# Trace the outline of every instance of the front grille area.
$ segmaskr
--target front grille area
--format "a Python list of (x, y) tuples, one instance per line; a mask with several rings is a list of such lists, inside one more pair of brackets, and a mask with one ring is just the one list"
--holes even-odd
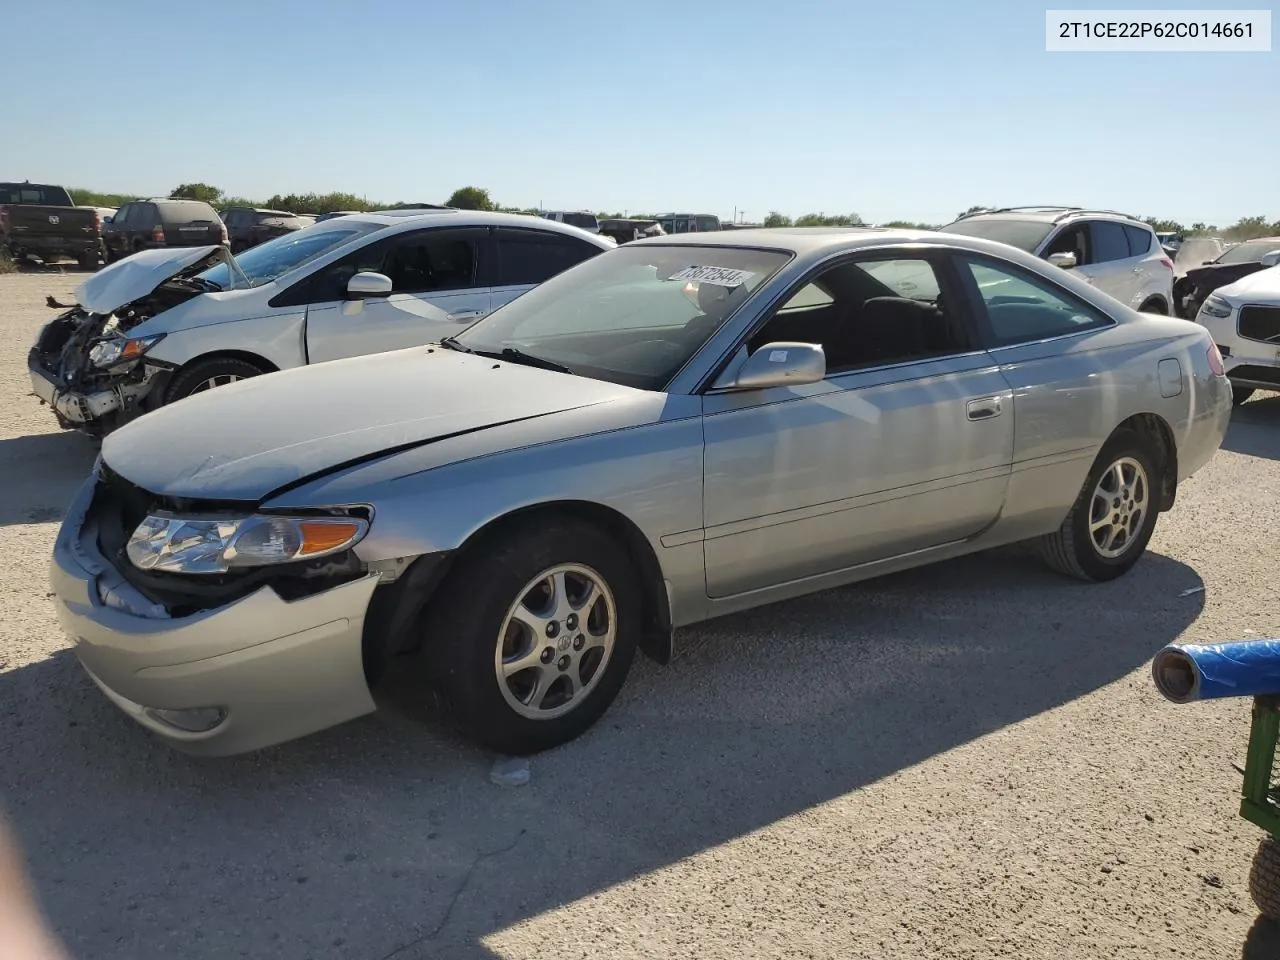
[(1240, 336), (1253, 340), (1280, 343), (1280, 306), (1243, 306), (1240, 311), (1238, 329)]
[(224, 574), (199, 576), (138, 570), (128, 559), (126, 548), (131, 534), (148, 514), (157, 510), (181, 514), (242, 514), (250, 512), (255, 505), (189, 501), (155, 496), (101, 464), (100, 477), (88, 514), (98, 527), (98, 547), (103, 556), (124, 579), (150, 601), (162, 605), (171, 617), (183, 617), (232, 603), (268, 584), (286, 602), (301, 599), (365, 575), (365, 568), (351, 550), (317, 560), (235, 571)]

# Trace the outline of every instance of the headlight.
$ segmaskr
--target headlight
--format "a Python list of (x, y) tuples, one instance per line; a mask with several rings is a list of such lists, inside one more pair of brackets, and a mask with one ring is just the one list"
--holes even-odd
[(1233, 310), (1232, 305), (1224, 299), (1215, 295), (1210, 295), (1202, 304), (1200, 312), (1209, 316), (1217, 318), (1225, 318), (1230, 316)]
[(163, 334), (133, 339), (117, 338), (101, 341), (91, 348), (89, 352), (90, 361), (97, 367), (108, 367), (121, 363), (138, 359), (163, 338)]
[(147, 516), (134, 532), (127, 545), (127, 555), (134, 566), (141, 570), (196, 574), (220, 574), (236, 568), (247, 568), (319, 558), (352, 547), (368, 532), (368, 522), (355, 517), (295, 517), (258, 514), (240, 518), (192, 518), (158, 514)]

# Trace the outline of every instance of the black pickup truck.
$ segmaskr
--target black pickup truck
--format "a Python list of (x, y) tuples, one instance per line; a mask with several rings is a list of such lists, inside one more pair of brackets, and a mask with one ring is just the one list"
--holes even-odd
[(74, 258), (86, 269), (95, 269), (103, 253), (100, 216), (96, 208), (76, 206), (66, 189), (54, 185), (8, 182), (0, 182), (0, 253), (7, 252), (14, 261), (36, 256), (47, 264), (65, 256)]

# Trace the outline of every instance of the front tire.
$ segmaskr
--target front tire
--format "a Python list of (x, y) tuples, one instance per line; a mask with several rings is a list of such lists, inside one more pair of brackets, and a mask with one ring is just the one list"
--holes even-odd
[(1058, 531), (1041, 539), (1041, 552), (1049, 565), (1063, 574), (1088, 581), (1101, 582), (1117, 578), (1133, 567), (1141, 557), (1153, 533), (1157, 517), (1162, 458), (1159, 449), (1149, 436), (1128, 427), (1115, 432), (1102, 448), (1074, 504)]
[(1252, 862), (1248, 883), (1250, 895), (1262, 915), (1273, 922), (1280, 923), (1280, 841), (1268, 835), (1261, 840)]
[(234, 358), (215, 358), (200, 362), (178, 372), (169, 383), (165, 391), (164, 403), (168, 404), (211, 389), (262, 374), (263, 370), (250, 362)]
[(528, 755), (568, 742), (590, 728), (614, 701), (631, 667), (641, 627), (642, 601), (638, 577), (625, 551), (601, 529), (576, 519), (541, 518), (498, 534), (465, 556), (438, 589), (424, 619), (426, 668), (430, 681), (451, 714), (472, 737), (489, 748), (511, 755)]

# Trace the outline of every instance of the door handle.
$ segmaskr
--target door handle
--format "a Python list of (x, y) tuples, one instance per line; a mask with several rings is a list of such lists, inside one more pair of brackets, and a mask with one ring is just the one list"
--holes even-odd
[(468, 310), (447, 315), (449, 320), (458, 322), (477, 319), (485, 316), (487, 311), (481, 310)]
[(970, 421), (989, 419), (999, 416), (1002, 411), (1002, 403), (1000, 397), (987, 397), (968, 401), (967, 406), (967, 416)]

